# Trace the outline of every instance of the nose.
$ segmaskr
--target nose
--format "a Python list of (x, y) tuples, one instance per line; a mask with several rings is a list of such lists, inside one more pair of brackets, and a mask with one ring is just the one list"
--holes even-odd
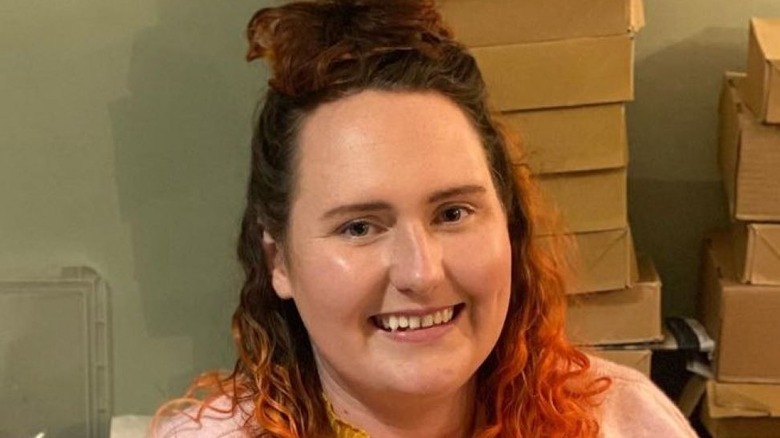
[(390, 281), (394, 288), (404, 293), (423, 294), (430, 292), (441, 282), (444, 277), (443, 255), (441, 243), (437, 237), (426, 227), (420, 224), (410, 224), (406, 226), (396, 228), (391, 254)]

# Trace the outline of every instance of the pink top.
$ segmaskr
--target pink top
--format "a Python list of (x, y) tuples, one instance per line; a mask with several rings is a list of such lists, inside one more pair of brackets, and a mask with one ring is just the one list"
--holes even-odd
[(675, 405), (668, 399), (664, 393), (643, 374), (633, 369), (603, 359), (591, 357), (592, 369), (596, 375), (611, 377), (613, 383), (607, 392), (597, 414), (601, 429), (601, 436), (605, 438), (630, 437), (634, 438), (653, 437), (675, 438), (680, 437), (698, 437), (687, 420)]
[[(612, 384), (598, 408), (597, 417), (600, 423), (601, 437), (607, 438), (630, 437), (634, 438), (651, 437), (678, 438), (697, 437), (687, 420), (673, 403), (645, 376), (637, 371), (599, 358), (590, 357), (593, 371), (597, 376), (609, 376), (612, 380)], [(247, 416), (240, 412), (233, 415), (217, 413), (207, 408), (199, 424), (183, 414), (174, 417), (161, 427), (157, 436), (161, 438), (245, 438), (249, 436), (240, 428)], [(230, 406), (225, 399), (223, 403)]]

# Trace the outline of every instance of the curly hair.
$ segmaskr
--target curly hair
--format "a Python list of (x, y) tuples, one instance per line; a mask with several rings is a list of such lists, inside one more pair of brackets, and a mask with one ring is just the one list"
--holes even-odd
[(268, 263), (260, 244), (264, 232), (284, 243), (295, 179), (296, 137), (302, 120), (318, 106), (369, 89), (395, 92), (436, 92), (454, 101), (466, 115), (481, 138), (496, 189), (506, 211), (512, 256), (512, 288), (507, 318), (497, 343), (477, 372), (478, 408), (484, 418), (474, 436), (481, 437), (596, 437), (599, 428), (593, 414), (596, 396), (609, 386), (609, 379), (591, 377), (588, 357), (574, 348), (564, 336), (565, 303), (564, 264), (555, 249), (541, 247), (533, 232), (545, 211), (528, 166), (509, 163), (508, 148), (518, 142), (498, 122), (488, 105), (487, 92), (474, 58), (455, 40), (437, 12), (433, 0), (326, 0), (294, 3), (258, 11), (248, 24), (249, 60), (265, 58), (273, 72), (252, 140), (251, 172), (237, 253), (245, 272), (245, 280), (231, 326), (239, 357), (231, 374), (209, 373), (196, 380), (187, 396), (206, 390), (201, 410), (217, 397), (230, 396), (232, 408), (250, 406), (246, 428), (254, 436), (294, 438), (332, 435), (309, 338), (293, 302), (278, 298), (272, 287)]

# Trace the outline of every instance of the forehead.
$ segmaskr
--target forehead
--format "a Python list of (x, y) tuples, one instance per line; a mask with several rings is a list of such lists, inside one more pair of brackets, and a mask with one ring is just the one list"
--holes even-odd
[(437, 93), (370, 91), (363, 92), (320, 106), (303, 121), (298, 140), (298, 197), (310, 194), (332, 197), (353, 197), (369, 192), (381, 193), (391, 189), (407, 191), (445, 188), (449, 185), (472, 183), (490, 184), (490, 172), (479, 136), (462, 110), (451, 100)]

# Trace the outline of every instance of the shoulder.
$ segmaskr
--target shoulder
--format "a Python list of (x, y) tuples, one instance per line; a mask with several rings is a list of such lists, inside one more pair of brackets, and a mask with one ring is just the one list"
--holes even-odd
[(251, 418), (251, 410), (246, 406), (232, 406), (231, 400), (226, 397), (221, 397), (206, 405), (190, 407), (169, 417), (162, 419), (152, 433), (150, 438), (245, 438), (250, 436), (246, 425)]
[(697, 437), (688, 421), (666, 395), (645, 376), (637, 371), (593, 356), (589, 356), (594, 374), (598, 377), (609, 377), (613, 383), (604, 394), (597, 413), (601, 428), (601, 436), (606, 438), (627, 436), (636, 437)]

